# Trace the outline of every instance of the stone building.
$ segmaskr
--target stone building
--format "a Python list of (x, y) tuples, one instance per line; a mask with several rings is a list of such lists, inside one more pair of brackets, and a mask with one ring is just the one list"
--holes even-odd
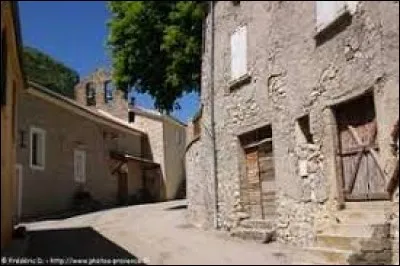
[(60, 214), (73, 208), (77, 196), (89, 193), (91, 199), (102, 207), (125, 203), (128, 197), (135, 195), (143, 188), (153, 190), (152, 186), (145, 186), (142, 181), (144, 168), (159, 169), (159, 164), (145, 158), (142, 153), (142, 142), (146, 137), (144, 133), (134, 128), (126, 121), (108, 116), (79, 104), (72, 100), (54, 92), (35, 83), (29, 81), (29, 88), (21, 96), (19, 107), (16, 142), (18, 177), (16, 218), (20, 220), (54, 214)]
[(12, 237), (12, 233), (14, 222), (12, 218), (14, 207), (16, 203), (15, 198), (16, 175), (15, 166), (15, 155), (16, 132), (17, 116), (18, 110), (17, 105), (20, 93), (25, 89), (25, 83), (21, 57), (22, 44), (19, 18), (18, 1), (1, 1), (1, 94), (0, 98), (1, 102), (1, 250), (10, 243)]
[(393, 149), (392, 129), (398, 119), (399, 105), (399, 3), (395, 1), (378, 2), (356, 1), (259, 1), (219, 1), (210, 3), (204, 23), (201, 96), (202, 109), (188, 128), (188, 144), (186, 152), (188, 218), (200, 227), (215, 227), (229, 230), (233, 235), (277, 241), (307, 248), (309, 262), (348, 263), (365, 262), (390, 263), (391, 258), (398, 263), (398, 227), (398, 173), (395, 169), (399, 159)]
[(132, 127), (145, 133), (147, 138), (142, 144), (144, 155), (146, 158), (160, 165), (160, 168), (158, 172), (153, 169), (146, 171), (144, 179), (151, 183), (155, 180), (161, 180), (157, 186), (160, 186), (160, 200), (168, 200), (175, 199), (182, 196), (182, 191), (185, 187), (184, 152), (186, 144), (185, 134), (186, 130), (186, 125), (171, 116), (163, 114), (157, 111), (130, 105), (125, 94), (119, 90), (116, 90), (112, 84), (110, 74), (103, 69), (99, 69), (81, 81), (75, 88), (75, 93), (76, 101), (81, 104), (98, 111), (105, 115), (117, 117), (129, 123)]

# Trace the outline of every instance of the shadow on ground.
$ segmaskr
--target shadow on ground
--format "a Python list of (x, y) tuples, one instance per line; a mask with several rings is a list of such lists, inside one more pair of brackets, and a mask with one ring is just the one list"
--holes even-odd
[(2, 256), (7, 255), (11, 256), (15, 254), (30, 258), (36, 258), (38, 257), (44, 260), (52, 258), (97, 259), (120, 259), (129, 260), (135, 264), (144, 265), (143, 263), (138, 264), (137, 258), (127, 251), (109, 240), (90, 227), (83, 227), (81, 228), (30, 231), (26, 232), (24, 245), (19, 247), (18, 250), (8, 250), (8, 252), (2, 253)]
[(187, 204), (183, 204), (183, 205), (174, 206), (166, 209), (164, 209), (169, 211), (170, 210), (174, 210), (187, 209)]

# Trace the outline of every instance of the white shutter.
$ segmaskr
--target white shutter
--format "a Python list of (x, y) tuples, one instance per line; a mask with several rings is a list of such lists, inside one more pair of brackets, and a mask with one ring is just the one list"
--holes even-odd
[(346, 1), (316, 1), (316, 11), (317, 27), (318, 31), (327, 26), (331, 23), (339, 16), (345, 11), (346, 5)]
[(78, 182), (84, 183), (86, 180), (86, 155), (85, 151), (79, 150), (75, 150), (74, 153), (74, 173), (75, 181)]
[(247, 30), (245, 26), (241, 26), (231, 35), (231, 76), (232, 80), (239, 78), (247, 73)]

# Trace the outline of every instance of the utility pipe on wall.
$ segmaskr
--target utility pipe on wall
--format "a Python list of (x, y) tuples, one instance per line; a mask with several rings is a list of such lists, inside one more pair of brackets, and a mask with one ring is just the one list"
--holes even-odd
[(214, 6), (214, 1), (210, 1), (211, 15), (211, 40), (210, 63), (210, 96), (211, 104), (210, 108), (211, 114), (211, 131), (212, 135), (213, 163), (213, 177), (214, 181), (213, 185), (214, 191), (214, 227), (218, 229), (218, 214), (219, 210), (218, 205), (218, 189), (217, 166), (217, 156), (216, 143), (215, 122), (215, 118), (214, 95), (214, 70), (215, 40), (214, 27), (215, 23)]

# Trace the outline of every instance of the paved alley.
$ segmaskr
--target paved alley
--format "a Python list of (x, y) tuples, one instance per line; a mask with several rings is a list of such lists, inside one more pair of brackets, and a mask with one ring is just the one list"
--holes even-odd
[(288, 260), (280, 247), (276, 244), (264, 245), (232, 238), (225, 233), (213, 231), (203, 231), (188, 225), (185, 221), (186, 202), (182, 200), (162, 203), (132, 206), (109, 210), (83, 215), (61, 220), (50, 220), (25, 224), (28, 231), (51, 230), (71, 230), (81, 228), (91, 228), (124, 250), (134, 255), (147, 264), (220, 264), (256, 264), (260, 265), (271, 264), (287, 264)]

